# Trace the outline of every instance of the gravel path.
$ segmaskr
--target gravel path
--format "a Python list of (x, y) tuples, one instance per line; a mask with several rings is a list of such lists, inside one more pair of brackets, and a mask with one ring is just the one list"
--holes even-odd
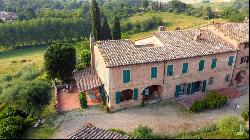
[(249, 102), (249, 90), (248, 93), (236, 99), (233, 99), (229, 104), (222, 107), (222, 108), (201, 112), (203, 113), (194, 114), (189, 112), (183, 108), (173, 99), (164, 101), (154, 104), (145, 106), (144, 108), (137, 107), (124, 110), (114, 113), (105, 113), (101, 111), (98, 107), (92, 107), (84, 111), (77, 110), (64, 113), (58, 117), (55, 121), (56, 126), (59, 128), (57, 132), (53, 138), (62, 139), (68, 137), (66, 136), (77, 130), (86, 122), (91, 122), (94, 126), (106, 129), (113, 128), (117, 128), (122, 129), (128, 132), (133, 130), (139, 124), (146, 125), (150, 127), (157, 133), (174, 133), (187, 130), (191, 130), (206, 126), (207, 125), (221, 117), (229, 114), (233, 115), (237, 115), (239, 111), (234, 111), (233, 108), (236, 104), (241, 107), (238, 109), (242, 109), (244, 104)]

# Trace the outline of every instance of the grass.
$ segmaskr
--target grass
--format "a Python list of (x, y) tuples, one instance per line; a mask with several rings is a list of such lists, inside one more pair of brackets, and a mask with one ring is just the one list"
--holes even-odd
[(29, 47), (31, 48), (27, 48), (17, 49), (5, 52), (0, 52), (0, 65), (1, 69), (0, 73), (0, 77), (6, 74), (12, 74), (16, 72), (29, 65), (29, 66), (34, 67), (39, 69), (42, 68), (43, 64), (43, 54), (45, 53), (46, 49), (46, 47)]
[[(189, 16), (187, 16), (183, 14), (178, 14), (166, 12), (146, 12), (148, 13), (141, 14), (137, 14), (127, 19), (132, 23), (139, 22), (146, 20), (154, 16), (162, 18), (163, 23), (166, 25), (166, 30), (168, 30), (168, 31), (176, 29), (178, 27), (181, 29), (185, 29), (195, 27), (210, 22), (210, 20), (206, 20), (199, 17)], [(133, 40), (134, 41), (147, 37), (149, 37), (157, 29), (153, 29), (155, 30), (152, 30), (145, 32), (138, 33), (130, 36), (129, 39)], [(218, 19), (214, 19), (215, 22), (217, 22), (220, 20)]]

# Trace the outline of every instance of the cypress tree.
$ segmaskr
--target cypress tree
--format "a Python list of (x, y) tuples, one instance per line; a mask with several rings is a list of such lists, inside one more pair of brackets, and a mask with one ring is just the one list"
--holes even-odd
[(101, 30), (101, 21), (100, 14), (100, 10), (98, 6), (98, 2), (97, 4), (96, 0), (92, 0), (91, 12), (92, 22), (92, 34), (96, 41), (97, 40), (101, 40), (101, 35), (102, 37)]
[(120, 22), (118, 17), (117, 16), (116, 14), (114, 21), (113, 32), (113, 38), (114, 40), (121, 39), (121, 35)]
[(106, 17), (104, 17), (102, 29), (102, 40), (105, 40), (112, 39), (111, 30), (110, 28)]

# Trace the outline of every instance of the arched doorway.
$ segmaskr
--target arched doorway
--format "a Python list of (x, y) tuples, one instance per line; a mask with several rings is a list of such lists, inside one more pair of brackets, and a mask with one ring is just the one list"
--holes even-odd
[(235, 78), (236, 84), (241, 84), (239, 83), (243, 82), (244, 78), (245, 80), (246, 75), (246, 71), (242, 70), (237, 73)]
[(149, 100), (158, 99), (162, 97), (162, 93), (163, 89), (161, 85), (151, 85), (153, 86), (146, 87), (143, 91), (143, 99), (144, 101)]

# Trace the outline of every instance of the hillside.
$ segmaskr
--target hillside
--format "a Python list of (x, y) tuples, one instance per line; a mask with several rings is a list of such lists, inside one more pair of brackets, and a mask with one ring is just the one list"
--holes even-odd
[[(163, 23), (166, 25), (166, 30), (173, 30), (177, 28), (178, 27), (180, 27), (180, 29), (185, 29), (197, 26), (208, 23), (211, 20), (207, 20), (197, 17), (191, 16), (187, 16), (183, 14), (177, 14), (166, 12), (153, 12), (155, 13), (150, 13), (138, 14), (129, 18), (128, 20), (131, 22), (140, 22), (148, 19), (154, 16), (162, 18)], [(155, 30), (157, 29), (146, 32), (143, 32), (132, 35), (131, 35), (129, 39), (133, 40), (133, 41), (150, 36)], [(218, 19), (214, 20), (216, 21), (220, 20)]]

